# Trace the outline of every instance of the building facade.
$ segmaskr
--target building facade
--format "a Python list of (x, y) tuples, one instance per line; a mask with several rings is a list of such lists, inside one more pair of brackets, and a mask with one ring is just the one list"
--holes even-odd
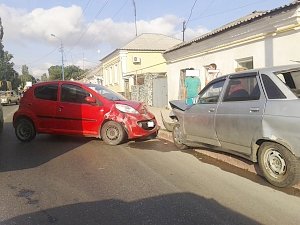
[[(161, 34), (141, 34), (123, 47), (114, 51), (110, 54), (101, 59), (101, 62), (103, 74), (103, 84), (112, 90), (122, 94), (128, 98), (143, 101), (150, 105), (153, 105), (153, 99), (148, 97), (153, 95), (153, 86), (148, 84), (152, 82), (153, 78), (159, 78), (163, 77), (166, 79), (167, 66), (166, 61), (163, 56), (163, 52), (167, 49), (181, 43), (181, 41)], [(167, 105), (167, 91), (165, 92), (166, 98), (164, 105)], [(144, 98), (140, 96), (144, 94)]]
[(182, 95), (182, 85), (180, 82), (182, 73), (188, 68), (193, 68), (200, 71), (201, 86), (204, 87), (205, 79), (208, 73), (207, 69), (210, 63), (215, 63), (222, 74), (232, 73), (240, 69), (248, 69), (288, 64), (298, 63), (300, 60), (300, 45), (298, 44), (300, 39), (300, 1), (298, 0), (290, 4), (268, 11), (256, 11), (244, 17), (225, 25), (206, 34), (165, 51), (164, 56), (167, 62), (168, 86), (173, 88), (168, 90), (168, 100), (180, 99)]

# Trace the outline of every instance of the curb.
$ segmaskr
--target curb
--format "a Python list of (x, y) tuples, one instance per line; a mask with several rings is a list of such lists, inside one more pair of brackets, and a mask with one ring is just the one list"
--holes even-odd
[[(208, 149), (202, 148), (198, 148), (193, 150), (195, 150), (195, 151), (212, 158), (221, 161), (238, 168), (263, 177), (263, 176), (259, 169), (258, 164), (247, 160), (237, 156), (228, 154), (224, 152), (219, 153)], [(158, 138), (163, 139), (169, 141), (173, 143), (173, 140), (172, 133), (166, 130), (162, 129), (160, 129), (158, 133)], [(291, 187), (300, 190), (300, 183), (299, 183), (295, 185)], [(280, 188), (277, 190), (284, 190), (284, 188)]]

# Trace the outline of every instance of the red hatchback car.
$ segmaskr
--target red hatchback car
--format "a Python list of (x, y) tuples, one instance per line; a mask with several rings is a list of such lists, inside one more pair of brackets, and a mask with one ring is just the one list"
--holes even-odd
[(26, 91), (21, 99), (19, 108), (15, 113), (13, 119), (13, 124), (15, 129), (15, 133), (18, 139), (24, 142), (28, 142), (35, 138), (36, 133), (42, 133), (68, 135), (76, 135), (94, 137), (99, 137), (108, 144), (113, 145), (117, 145), (128, 140), (156, 138), (159, 127), (154, 115), (147, 110), (146, 106), (142, 103), (128, 100), (121, 95), (114, 92), (100, 85), (92, 84), (85, 84), (68, 81), (54, 81), (52, 82), (45, 82), (36, 84)]

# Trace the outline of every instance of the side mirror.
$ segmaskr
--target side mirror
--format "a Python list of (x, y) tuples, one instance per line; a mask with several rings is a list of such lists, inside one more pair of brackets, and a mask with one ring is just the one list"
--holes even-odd
[(95, 104), (96, 102), (96, 98), (88, 96), (88, 97), (85, 98), (85, 101), (90, 104)]

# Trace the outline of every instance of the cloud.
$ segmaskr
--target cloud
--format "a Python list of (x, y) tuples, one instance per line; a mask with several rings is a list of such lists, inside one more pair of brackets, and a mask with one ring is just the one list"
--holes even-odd
[(38, 8), (30, 12), (26, 12), (25, 10), (17, 9), (5, 6), (6, 5), (0, 5), (0, 14), (1, 16), (5, 34), (5, 39), (13, 39), (18, 41), (25, 42), (29, 40), (33, 41), (37, 41), (44, 42), (50, 40), (51, 38), (50, 34), (53, 33), (62, 38), (66, 38), (72, 34), (81, 32), (82, 28), (80, 27), (81, 19), (81, 8), (74, 5), (70, 7), (66, 8), (58, 6), (50, 9), (46, 9)]
[[(86, 22), (82, 17), (82, 10), (79, 6), (73, 5), (69, 7), (63, 7), (59, 6), (48, 9), (36, 8), (30, 12), (20, 9), (11, 8), (1, 4), (0, 11), (5, 34), (4, 38), (18, 41), (24, 43), (30, 41), (43, 43), (50, 42), (57, 45), (57, 40), (49, 35), (54, 34), (62, 40), (65, 46), (72, 47), (80, 46), (86, 48), (94, 48), (96, 45), (107, 44), (114, 48), (121, 47), (135, 37), (135, 24), (132, 22), (115, 22), (109, 18), (101, 20), (95, 20), (91, 22)], [(161, 33), (169, 36), (173, 36), (181, 39), (182, 35), (182, 19), (171, 14), (148, 21), (142, 20), (137, 21), (137, 28), (138, 34), (145, 33)], [(190, 39), (207, 32), (207, 29), (200, 27), (196, 29), (186, 29), (186, 39)]]
[[(72, 50), (80, 52), (95, 52), (94, 58), (89, 60), (95, 61), (116, 49), (122, 47), (135, 37), (135, 22), (116, 22), (110, 18), (100, 19), (95, 19), (92, 21), (87, 21), (83, 16), (83, 11), (80, 6), (74, 5), (67, 7), (59, 6), (47, 9), (37, 8), (30, 11), (9, 7), (0, 3), (0, 14), (4, 30), (4, 44), (10, 46), (14, 49), (13, 53), (17, 62), (29, 60), (26, 56), (29, 48), (31, 58), (41, 58), (40, 63), (32, 65), (32, 70), (34, 74), (40, 74), (45, 73), (51, 64), (41, 64), (42, 60), (47, 61), (52, 61), (48, 58), (42, 59), (41, 54), (45, 54), (55, 47), (59, 46), (59, 38), (63, 43), (65, 51), (72, 54)], [(150, 20), (137, 20), (137, 27), (138, 34), (147, 33), (160, 33), (180, 39), (182, 39), (182, 23), (183, 19), (173, 15), (166, 15)], [(209, 31), (204, 27), (200, 26), (196, 28), (187, 28), (185, 32), (185, 40), (189, 40)], [(79, 62), (81, 57), (71, 59), (73, 62)], [(95, 51), (101, 48), (101, 56)], [(93, 65), (86, 62), (86, 68)], [(55, 33), (56, 38), (50, 35)], [(42, 53), (38, 50), (43, 48)], [(24, 51), (21, 55), (21, 49)], [(21, 48), (17, 49), (17, 46)]]

